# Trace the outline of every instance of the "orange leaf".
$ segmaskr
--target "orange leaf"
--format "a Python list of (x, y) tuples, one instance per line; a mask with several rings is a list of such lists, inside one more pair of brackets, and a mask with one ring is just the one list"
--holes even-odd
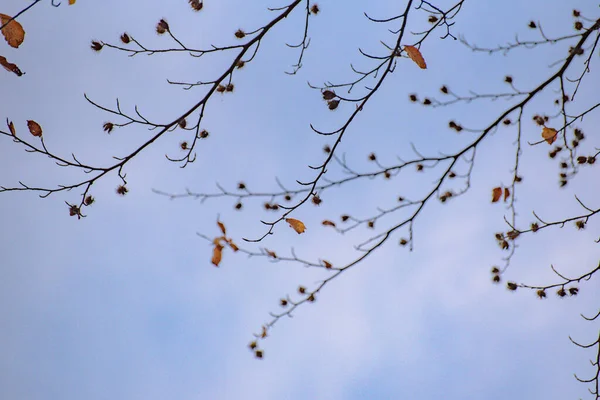
[(213, 254), (211, 262), (216, 266), (218, 267), (222, 257), (222, 252), (223, 246), (221, 245), (216, 245), (213, 251)]
[(548, 144), (552, 144), (557, 138), (557, 133), (558, 133), (555, 129), (551, 128), (544, 127), (542, 133), (543, 140), (544, 138)]
[(329, 220), (324, 220), (323, 222), (322, 220), (322, 225), (326, 226), (330, 226), (334, 227), (336, 226), (335, 223)]
[(0, 56), (0, 65), (2, 65), (7, 71), (15, 73), (18, 77), (23, 75), (23, 73), (16, 64), (8, 62), (6, 58), (2, 56)]
[(325, 260), (322, 260), (323, 263), (326, 269), (330, 269), (332, 268), (332, 264), (329, 262)]
[(502, 189), (501, 187), (497, 187), (492, 189), (492, 203), (498, 202), (499, 200), (502, 196)]
[(8, 122), (10, 121), (7, 119), (7, 123), (10, 133), (14, 136), (16, 136), (16, 131), (14, 125), (12, 121)]
[(215, 237), (213, 240), (213, 244), (217, 246), (219, 246), (221, 245), (221, 241), (223, 240), (227, 241), (227, 239), (223, 236), (219, 236), (221, 237)]
[(227, 242), (232, 250), (235, 252), (237, 252), (239, 249), (239, 247), (233, 243), (233, 242), (231, 239), (227, 239)]
[(27, 125), (31, 134), (36, 137), (41, 137), (42, 135), (42, 129), (40, 125), (36, 122), (32, 120), (28, 120), (27, 123)]
[(264, 249), (268, 256), (269, 256), (275, 259), (276, 257), (277, 259), (277, 256), (275, 252), (265, 248), (266, 249)]
[(508, 188), (504, 188), (504, 202), (505, 200), (505, 203), (510, 195), (510, 190)]
[(76, 0), (69, 0), (69, 5), (72, 5), (76, 3)]
[(299, 234), (303, 233), (304, 232), (306, 228), (304, 224), (304, 223), (299, 220), (291, 218), (286, 218), (285, 221)]
[(217, 221), (217, 223), (220, 229), (224, 236), (225, 234), (226, 236), (226, 229), (223, 223), (219, 221)]
[(2, 29), (2, 34), (4, 35), (5, 39), (10, 46), (14, 48), (18, 48), (24, 40), (25, 32), (21, 24), (15, 20), (11, 20), (10, 16), (4, 14), (0, 14), (0, 25), (8, 24)]
[(404, 48), (410, 59), (414, 61), (421, 69), (426, 69), (427, 67), (426, 63), (420, 51), (416, 47), (408, 45), (405, 45)]

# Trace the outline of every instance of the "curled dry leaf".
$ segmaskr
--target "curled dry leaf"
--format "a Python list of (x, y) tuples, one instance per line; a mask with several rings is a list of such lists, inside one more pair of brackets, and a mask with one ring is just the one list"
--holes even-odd
[(16, 131), (13, 122), (7, 119), (7, 125), (9, 130), (12, 135), (16, 137)]
[(22, 43), (24, 39), (25, 32), (21, 24), (15, 20), (11, 20), (11, 17), (5, 14), (0, 14), (0, 25), (8, 24), (2, 29), (2, 34), (4, 35), (5, 39), (10, 46), (14, 48), (18, 48)]
[(326, 226), (330, 226), (334, 227), (336, 226), (335, 223), (329, 220), (324, 220), (323, 222), (322, 220), (322, 225)]
[(72, 5), (76, 3), (76, 0), (69, 0), (69, 5)]
[(217, 223), (220, 229), (224, 236), (225, 234), (226, 236), (226, 230), (225, 226), (222, 222), (218, 221), (217, 222)]
[(291, 218), (286, 218), (285, 221), (299, 234), (303, 233), (304, 232), (306, 228), (304, 224), (304, 223), (299, 220)]
[(332, 268), (332, 264), (329, 261), (323, 260), (322, 261), (326, 269), (330, 269)]
[(504, 188), (504, 202), (505, 200), (505, 203), (510, 195), (510, 190), (508, 188)]
[(31, 134), (36, 137), (41, 137), (42, 135), (42, 129), (40, 125), (36, 122), (32, 120), (28, 120), (27, 123), (27, 125)]
[(231, 239), (227, 239), (227, 242), (232, 250), (235, 252), (239, 251), (239, 247), (234, 243), (233, 242)]
[(426, 63), (420, 51), (420, 50), (413, 46), (407, 45), (403, 47), (410, 59), (414, 61), (421, 69), (426, 69), (427, 67)]
[(266, 254), (270, 257), (275, 258), (273, 259), (277, 258), (277, 256), (275, 252), (265, 248), (264, 251), (265, 249)]
[(23, 73), (16, 64), (8, 62), (6, 58), (2, 56), (0, 56), (0, 65), (2, 65), (7, 71), (15, 73), (18, 77), (23, 75)]
[(222, 254), (223, 246), (219, 244), (218, 244), (216, 245), (215, 246), (213, 252), (212, 260), (211, 261), (214, 265), (218, 267), (222, 257)]
[(266, 338), (267, 336), (267, 327), (263, 325), (262, 328), (261, 334), (260, 337), (262, 338)]
[(501, 187), (497, 187), (492, 189), (492, 203), (495, 203), (499, 201), (502, 196), (502, 194), (503, 192)]
[(555, 129), (551, 128), (544, 127), (542, 131), (542, 137), (548, 144), (552, 144), (557, 138), (557, 133), (558, 133)]

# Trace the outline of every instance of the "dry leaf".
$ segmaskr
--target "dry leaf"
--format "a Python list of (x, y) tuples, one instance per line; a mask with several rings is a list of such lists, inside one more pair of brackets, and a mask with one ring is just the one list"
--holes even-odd
[(262, 326), (261, 338), (263, 338), (267, 337), (267, 330), (266, 326)]
[(222, 257), (222, 254), (223, 246), (219, 244), (217, 244), (214, 249), (213, 252), (212, 260), (211, 261), (214, 265), (218, 267)]
[(27, 125), (31, 134), (36, 137), (41, 137), (42, 135), (42, 129), (40, 125), (36, 122), (32, 120), (28, 120), (27, 123)]
[(25, 32), (21, 24), (15, 20), (11, 20), (10, 16), (4, 14), (0, 14), (0, 25), (8, 24), (2, 28), (2, 34), (3, 34), (7, 42), (11, 47), (18, 48), (24, 40)]
[(16, 131), (14, 125), (12, 121), (8, 122), (10, 121), (7, 119), (7, 123), (10, 133), (14, 136), (16, 136)]
[(285, 221), (299, 234), (303, 233), (304, 232), (306, 228), (304, 224), (304, 223), (299, 220), (291, 218), (286, 218)]
[(228, 239), (227, 242), (232, 250), (235, 252), (237, 252), (239, 249), (239, 247), (233, 243), (231, 239)]
[(329, 262), (325, 260), (322, 260), (323, 263), (326, 269), (330, 269), (332, 268), (332, 264)]
[(223, 240), (227, 241), (227, 239), (223, 236), (219, 236), (221, 237), (215, 237), (213, 240), (213, 244), (216, 245), (221, 245), (221, 241)]
[(404, 48), (410, 59), (414, 61), (421, 69), (426, 69), (427, 67), (426, 63), (420, 51), (416, 47), (408, 45), (404, 46)]
[(76, 3), (76, 0), (69, 0), (69, 5), (72, 5)]
[(322, 223), (322, 225), (326, 226), (330, 226), (334, 227), (336, 226), (335, 223), (329, 220), (324, 220)]
[(507, 188), (505, 188), (504, 191), (504, 201), (506, 202), (508, 198), (510, 195), (510, 190)]
[(544, 127), (542, 133), (543, 140), (544, 138), (548, 144), (552, 144), (557, 138), (557, 133), (558, 133), (555, 129), (551, 128)]
[(494, 203), (499, 201), (499, 200), (502, 196), (502, 192), (503, 192), (501, 187), (497, 187), (492, 189), (492, 202)]
[(16, 64), (8, 62), (6, 58), (2, 56), (0, 56), (0, 65), (2, 65), (7, 71), (15, 73), (18, 77), (23, 75), (23, 73)]
[(277, 259), (277, 256), (275, 252), (265, 248), (266, 249), (264, 249), (268, 256), (269, 256), (275, 259), (276, 257)]
[(223, 223), (219, 221), (217, 221), (217, 223), (220, 229), (224, 236), (225, 234), (226, 236), (226, 229)]

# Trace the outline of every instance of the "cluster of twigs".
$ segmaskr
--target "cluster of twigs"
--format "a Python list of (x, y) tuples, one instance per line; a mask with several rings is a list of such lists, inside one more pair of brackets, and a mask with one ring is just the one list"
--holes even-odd
[[(261, 242), (282, 222), (307, 203), (319, 204), (322, 193), (334, 187), (355, 185), (372, 178), (393, 179), (403, 171), (428, 172), (436, 176), (422, 196), (412, 199), (398, 198), (395, 206), (377, 209), (376, 213), (367, 217), (340, 216), (340, 222), (322, 221), (340, 234), (363, 227), (377, 232), (355, 246), (358, 256), (342, 266), (324, 260), (310, 261), (297, 256), (293, 249), (290, 256), (281, 256), (265, 248), (253, 250), (240, 247), (239, 251), (251, 257), (266, 257), (275, 262), (289, 262), (327, 270), (330, 274), (313, 288), (299, 286), (296, 296), (286, 296), (279, 301), (284, 311), (272, 314), (250, 345), (257, 358), (264, 355), (258, 343), (281, 318), (291, 316), (301, 305), (312, 302), (330, 282), (363, 261), (395, 236), (401, 246), (413, 247), (413, 225), (432, 201), (446, 202), (469, 191), (478, 147), (501, 127), (512, 128), (515, 134), (515, 152), (511, 183), (506, 187), (505, 198), (508, 202), (507, 231), (494, 234), (500, 246), (507, 251), (503, 267), (492, 268), (493, 280), (499, 283), (517, 249), (517, 241), (524, 235), (573, 222), (580, 230), (600, 212), (599, 206), (589, 207), (577, 198), (586, 213), (550, 222), (534, 214), (536, 221), (524, 228), (517, 218), (516, 199), (522, 180), (520, 161), (524, 148), (554, 143), (548, 157), (557, 160), (560, 168), (559, 185), (565, 187), (581, 168), (594, 165), (600, 149), (582, 150), (585, 134), (574, 124), (598, 109), (600, 102), (589, 104), (573, 112), (577, 91), (590, 76), (590, 66), (600, 38), (600, 19), (590, 19), (574, 10), (576, 33), (555, 37), (547, 37), (539, 22), (529, 22), (529, 28), (539, 34), (540, 39), (523, 41), (518, 38), (507, 44), (491, 48), (479, 47), (461, 38), (462, 43), (475, 52), (507, 54), (518, 48), (529, 49), (565, 41), (572, 46), (563, 57), (550, 66), (550, 72), (530, 88), (519, 88), (511, 75), (504, 78), (509, 90), (499, 93), (483, 93), (472, 91), (465, 95), (442, 85), (439, 97), (421, 97), (410, 93), (409, 99), (426, 107), (445, 107), (478, 101), (505, 99), (511, 104), (495, 115), (482, 129), (468, 128), (456, 121), (449, 121), (448, 127), (456, 132), (467, 131), (473, 134), (473, 139), (457, 151), (435, 156), (423, 155), (411, 144), (415, 157), (384, 165), (373, 152), (368, 157), (375, 169), (358, 172), (339, 153), (340, 144), (365, 106), (392, 75), (398, 63), (407, 61), (406, 42), (417, 48), (436, 33), (443, 39), (457, 39), (453, 32), (454, 19), (461, 10), (464, 0), (457, 0), (450, 7), (443, 9), (426, 0), (408, 0), (399, 14), (386, 18), (377, 18), (364, 14), (370, 22), (390, 26), (391, 40), (380, 40), (383, 46), (380, 55), (359, 51), (373, 65), (364, 71), (352, 67), (357, 78), (341, 83), (328, 82), (313, 89), (319, 90), (329, 109), (334, 110), (344, 103), (355, 105), (338, 129), (324, 131), (310, 125), (316, 134), (332, 138), (325, 149), (322, 163), (310, 167), (314, 174), (313, 178), (290, 189), (277, 179), (278, 191), (253, 191), (240, 182), (234, 190), (218, 184), (217, 192), (172, 194), (156, 190), (160, 194), (175, 198), (189, 197), (204, 200), (231, 198), (236, 209), (242, 209), (242, 201), (263, 199), (265, 208), (277, 214), (272, 220), (264, 221), (265, 231), (257, 237), (244, 239), (249, 243)], [(108, 132), (132, 126), (144, 127), (155, 132), (128, 154), (118, 157), (109, 167), (92, 165), (51, 152), (42, 137), (38, 145), (7, 130), (0, 132), (30, 152), (50, 157), (57, 165), (83, 171), (86, 177), (73, 183), (51, 187), (37, 187), (21, 183), (16, 187), (1, 187), (0, 192), (33, 191), (45, 197), (59, 192), (82, 188), (79, 204), (68, 204), (71, 215), (83, 216), (81, 209), (91, 203), (90, 189), (99, 180), (114, 172), (123, 181), (116, 191), (126, 194), (125, 166), (169, 131), (180, 129), (190, 134), (190, 138), (180, 144), (183, 157), (166, 157), (184, 167), (194, 161), (196, 145), (210, 134), (202, 125), (205, 107), (215, 94), (234, 92), (234, 75), (257, 57), (261, 42), (274, 27), (294, 12), (305, 13), (302, 40), (289, 46), (300, 50), (290, 75), (298, 73), (310, 43), (310, 18), (321, 11), (311, 0), (294, 0), (287, 6), (271, 9), (275, 17), (257, 29), (247, 32), (240, 29), (233, 34), (238, 44), (214, 46), (204, 49), (188, 45), (163, 18), (156, 24), (156, 33), (168, 35), (174, 47), (152, 49), (128, 33), (122, 35), (119, 44), (93, 40), (91, 48), (96, 51), (107, 49), (119, 51), (131, 56), (143, 54), (186, 53), (193, 57), (207, 58), (214, 53), (231, 54), (231, 61), (221, 74), (207, 80), (192, 82), (168, 81), (185, 89), (203, 88), (204, 92), (195, 104), (170, 122), (152, 122), (134, 106), (134, 113), (124, 112), (118, 100), (114, 108), (101, 105), (86, 97), (92, 105), (114, 116), (120, 122), (107, 122), (103, 129)], [(575, 296), (580, 289), (574, 285), (588, 280), (600, 270), (600, 265), (578, 278), (568, 279), (552, 267), (561, 281), (547, 286), (536, 286), (508, 281), (507, 288), (514, 291), (518, 288), (535, 290), (538, 297), (545, 298), (547, 290), (556, 289), (559, 297)], [(534, 98), (549, 88), (557, 90), (559, 111), (554, 115), (544, 115), (526, 110)], [(556, 133), (537, 142), (526, 142), (522, 134), (524, 119), (529, 115), (540, 128), (551, 129)], [(416, 15), (425, 15), (431, 26), (422, 32), (410, 32), (409, 23)], [(384, 217), (395, 222), (377, 231), (375, 222)], [(326, 174), (331, 167), (341, 170), (345, 177), (334, 179)], [(595, 394), (598, 399), (598, 371), (594, 379), (579, 381), (595, 384)], [(574, 344), (588, 348), (600, 346), (598, 340), (588, 345)], [(209, 236), (199, 233), (202, 238), (214, 242)]]

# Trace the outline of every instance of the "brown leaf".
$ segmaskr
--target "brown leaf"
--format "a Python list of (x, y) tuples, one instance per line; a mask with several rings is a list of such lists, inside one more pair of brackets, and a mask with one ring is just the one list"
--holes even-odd
[(222, 257), (222, 254), (223, 246), (219, 244), (217, 244), (214, 249), (213, 252), (212, 260), (211, 261), (214, 265), (218, 267)]
[(510, 190), (508, 188), (504, 188), (504, 202), (505, 200), (505, 203), (510, 195)]
[(69, 5), (72, 5), (76, 3), (76, 0), (69, 0)]
[(492, 203), (498, 202), (499, 200), (502, 196), (502, 189), (501, 187), (497, 187), (492, 189)]
[(322, 225), (326, 226), (330, 226), (334, 227), (336, 226), (335, 223), (329, 220), (324, 220), (323, 222), (322, 220)]
[(542, 137), (548, 144), (552, 144), (557, 138), (557, 133), (558, 133), (555, 129), (551, 128), (544, 127), (542, 131)]
[(15, 73), (18, 77), (23, 75), (23, 73), (16, 64), (8, 62), (6, 58), (2, 56), (0, 56), (0, 65), (2, 65), (7, 71)]
[(269, 256), (275, 259), (276, 257), (277, 259), (277, 256), (275, 252), (265, 248), (266, 249), (264, 249), (268, 256)]
[(0, 14), (0, 25), (8, 24), (2, 28), (2, 34), (4, 35), (5, 39), (10, 46), (14, 48), (18, 48), (24, 40), (25, 32), (21, 24), (15, 20), (11, 20), (10, 16), (4, 14)]
[(303, 233), (304, 232), (306, 228), (304, 224), (304, 223), (299, 220), (291, 218), (286, 218), (285, 221), (299, 234)]
[(239, 247), (234, 243), (233, 242), (231, 239), (227, 239), (227, 242), (232, 250), (235, 252), (239, 251)]
[(329, 262), (325, 260), (322, 260), (323, 263), (326, 269), (330, 269), (332, 268), (332, 264)]
[(36, 137), (41, 137), (42, 135), (42, 129), (40, 125), (36, 122), (32, 120), (28, 120), (27, 123), (27, 125), (31, 134)]
[(7, 120), (7, 125), (11, 134), (14, 136), (16, 136), (16, 131), (14, 125), (12, 121), (9, 122), (8, 118)]
[(220, 229), (224, 236), (225, 234), (226, 236), (226, 230), (225, 226), (222, 222), (218, 221), (217, 222), (217, 223)]
[(421, 69), (426, 69), (427, 67), (426, 63), (420, 51), (416, 47), (408, 45), (405, 45), (404, 48), (410, 59), (414, 61)]
[(267, 337), (267, 327), (263, 325), (262, 328), (261, 334), (260, 337), (263, 338)]

